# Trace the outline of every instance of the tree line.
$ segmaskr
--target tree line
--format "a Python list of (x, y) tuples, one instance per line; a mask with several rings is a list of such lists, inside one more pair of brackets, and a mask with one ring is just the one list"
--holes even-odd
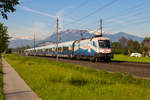
[(138, 41), (130, 39), (124, 38), (126, 37), (121, 37), (118, 42), (113, 42), (112, 44), (113, 48), (113, 52), (116, 54), (121, 54), (130, 55), (132, 53), (137, 53), (146, 54), (144, 53), (148, 52), (148, 48), (147, 45), (144, 44), (149, 41), (150, 41), (150, 37), (143, 38), (145, 39), (140, 43)]
[[(8, 19), (8, 18), (7, 14), (11, 12), (14, 12), (16, 10), (15, 7), (15, 6), (19, 4), (19, 0), (0, 0), (0, 11), (2, 18), (7, 19)], [(0, 57), (2, 52), (3, 53), (7, 48), (8, 50), (8, 45), (10, 37), (9, 37), (7, 29), (9, 28), (6, 26), (5, 27), (3, 23), (0, 23)]]

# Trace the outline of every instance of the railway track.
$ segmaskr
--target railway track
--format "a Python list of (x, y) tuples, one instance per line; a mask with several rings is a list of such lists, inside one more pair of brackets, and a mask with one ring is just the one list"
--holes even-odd
[[(85, 67), (94, 68), (98, 70), (105, 70), (111, 72), (122, 72), (127, 74), (131, 74), (137, 77), (148, 78), (150, 78), (150, 63), (144, 63), (130, 62), (114, 61), (108, 63), (106, 62), (91, 62), (88, 60), (79, 60), (69, 59), (65, 59), (59, 58), (59, 61), (68, 63), (77, 64)], [(39, 58), (51, 60), (55, 60), (57, 58), (47, 57), (37, 57)]]

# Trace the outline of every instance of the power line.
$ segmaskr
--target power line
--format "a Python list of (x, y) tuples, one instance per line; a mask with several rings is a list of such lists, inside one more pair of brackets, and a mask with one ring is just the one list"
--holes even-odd
[[(150, 19), (146, 19), (142, 18), (144, 19), (134, 22), (134, 20), (132, 23), (122, 24), (124, 26), (134, 25), (134, 27), (140, 25), (142, 25), (146, 23), (150, 23)], [(113, 28), (110, 28), (111, 31)], [(150, 17), (150, 16), (149, 15), (149, 17)], [(128, 22), (129, 22), (129, 21), (128, 20)], [(130, 22), (131, 22), (131, 21), (130, 20)]]
[(36, 42), (35, 37), (35, 32), (34, 35), (34, 57), (36, 54), (36, 49), (35, 51), (36, 45), (36, 44), (35, 40)]
[(76, 10), (84, 6), (88, 3), (88, 0), (85, 0), (81, 3), (68, 13), (62, 16), (64, 17), (69, 16), (75, 12), (78, 11)]
[(73, 24), (80, 21), (85, 19), (90, 16), (94, 15), (95, 13), (99, 12), (104, 9), (110, 6), (116, 2), (120, 0), (112, 0), (112, 1), (104, 5), (104, 6), (97, 9), (85, 16), (77, 20), (75, 20), (72, 22), (64, 25), (66, 26), (72, 24)]
[[(122, 11), (122, 12), (126, 12), (120, 16), (119, 17), (114, 16), (114, 17), (103, 18), (107, 22), (109, 19), (115, 18), (116, 19), (124, 18), (125, 16), (122, 15), (127, 14), (129, 15), (129, 12), (133, 11), (133, 10), (136, 10), (136, 11), (143, 10), (141, 8), (145, 8), (147, 4), (146, 1), (149, 1), (149, 0), (145, 0), (144, 2), (139, 2), (140, 3), (134, 6), (133, 6), (129, 8), (126, 11)], [(139, 16), (141, 16), (141, 15), (143, 12), (140, 12), (135, 14), (133, 16), (136, 16), (137, 17), (138, 14), (140, 14)], [(96, 23), (98, 20), (91, 23)], [(130, 13), (131, 16), (133, 13)], [(129, 16), (126, 16), (126, 17), (129, 17)], [(144, 5), (146, 3), (146, 5)], [(130, 11), (128, 12), (128, 11)], [(149, 5), (148, 5), (149, 6)]]
[[(111, 26), (115, 24), (119, 24), (120, 22), (120, 24), (128, 21), (128, 22), (132, 22), (134, 20), (138, 20), (142, 19), (143, 20), (145, 18), (141, 17), (143, 18), (139, 17), (143, 15), (141, 14), (144, 14), (148, 12), (150, 12), (150, 11), (146, 11), (142, 12), (138, 12), (134, 14), (131, 16), (124, 16), (123, 18), (125, 19), (129, 17), (130, 17), (130, 19), (125, 20), (127, 21), (122, 21), (120, 18), (119, 22), (115, 23), (112, 23), (117, 21), (110, 21), (112, 22), (106, 25), (107, 26)], [(132, 17), (137, 17), (135, 18), (131, 18)], [(145, 17), (148, 18), (150, 16)]]
[(58, 61), (58, 41), (59, 43), (58, 36), (59, 24), (59, 19), (57, 17), (56, 24), (56, 52), (57, 50), (56, 55), (56, 61)]
[[(149, 0), (146, 0), (143, 2), (135, 6), (130, 7), (127, 11), (126, 9), (127, 12), (123, 14), (125, 14), (135, 10), (139, 10), (137, 9), (142, 10), (141, 8), (145, 8), (145, 5), (142, 5), (146, 3), (147, 6), (147, 4), (148, 3), (144, 2)], [(128, 14), (132, 16), (120, 16), (120, 18), (130, 17), (133, 16), (137, 17), (142, 15), (143, 14), (147, 12), (148, 12), (150, 11), (146, 11), (142, 12), (137, 12), (133, 14), (133, 13)], [(140, 23), (144, 23), (150, 21), (150, 20), (144, 20), (144, 22), (142, 18), (142, 21), (140, 21), (133, 23), (129, 23), (129, 25)], [(88, 15), (82, 18), (77, 20), (78, 21), (82, 20), (84, 18), (88, 17)], [(73, 23), (77, 23), (75, 21), (71, 23), (68, 23), (68, 25)], [(130, 8), (135, 8), (133, 10)], [(106, 19), (108, 19), (107, 17)], [(65, 25), (67, 25), (66, 23)], [(129, 12), (128, 11), (129, 9)], [(115, 16), (115, 18), (116, 18), (116, 17)], [(105, 19), (105, 18), (104, 17), (104, 19)], [(83, 24), (83, 23), (82, 22), (82, 24)], [(112, 24), (113, 24), (113, 23), (112, 22)], [(81, 25), (81, 24), (80, 23), (80, 25)], [(97, 25), (96, 24), (96, 26), (97, 26)], [(93, 27), (93, 26), (92, 25), (92, 27)]]
[[(123, 15), (129, 14), (127, 15), (129, 15), (130, 13), (131, 15), (134, 10), (136, 11), (143, 10), (141, 9), (147, 7), (145, 6), (148, 4), (145, 2), (150, 0), (146, 0), (142, 2), (141, 2), (138, 4), (134, 6), (130, 7), (124, 11), (123, 12), (122, 10), (123, 14), (117, 18), (124, 16)], [(109, 18), (105, 18), (105, 20), (111, 19), (112, 17), (107, 17)], [(112, 18), (116, 18), (116, 16), (115, 16)], [(145, 4), (146, 3), (146, 5), (143, 4)], [(142, 1), (143, 0), (141, 0), (141, 1)]]

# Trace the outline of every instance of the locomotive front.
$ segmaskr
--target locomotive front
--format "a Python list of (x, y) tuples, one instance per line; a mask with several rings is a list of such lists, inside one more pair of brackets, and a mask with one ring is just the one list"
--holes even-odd
[(109, 59), (113, 58), (112, 44), (109, 38), (103, 37), (99, 37), (101, 38), (96, 38), (97, 44), (97, 48), (95, 57), (100, 60), (111, 60)]

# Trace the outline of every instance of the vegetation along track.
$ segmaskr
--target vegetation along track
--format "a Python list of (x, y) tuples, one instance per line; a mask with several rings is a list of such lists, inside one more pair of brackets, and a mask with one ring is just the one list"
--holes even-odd
[[(105, 70), (111, 72), (122, 72), (127, 74), (131, 74), (138, 77), (146, 78), (150, 78), (150, 63), (143, 63), (129, 62), (113, 61), (108, 63), (104, 62), (91, 62), (87, 60), (88, 61), (84, 60), (80, 60), (66, 59), (59, 58), (59, 61), (70, 63), (75, 64), (82, 65), (82, 66), (94, 68), (98, 70)], [(55, 58), (49, 57), (40, 57), (40, 58), (52, 60), (55, 60)]]

